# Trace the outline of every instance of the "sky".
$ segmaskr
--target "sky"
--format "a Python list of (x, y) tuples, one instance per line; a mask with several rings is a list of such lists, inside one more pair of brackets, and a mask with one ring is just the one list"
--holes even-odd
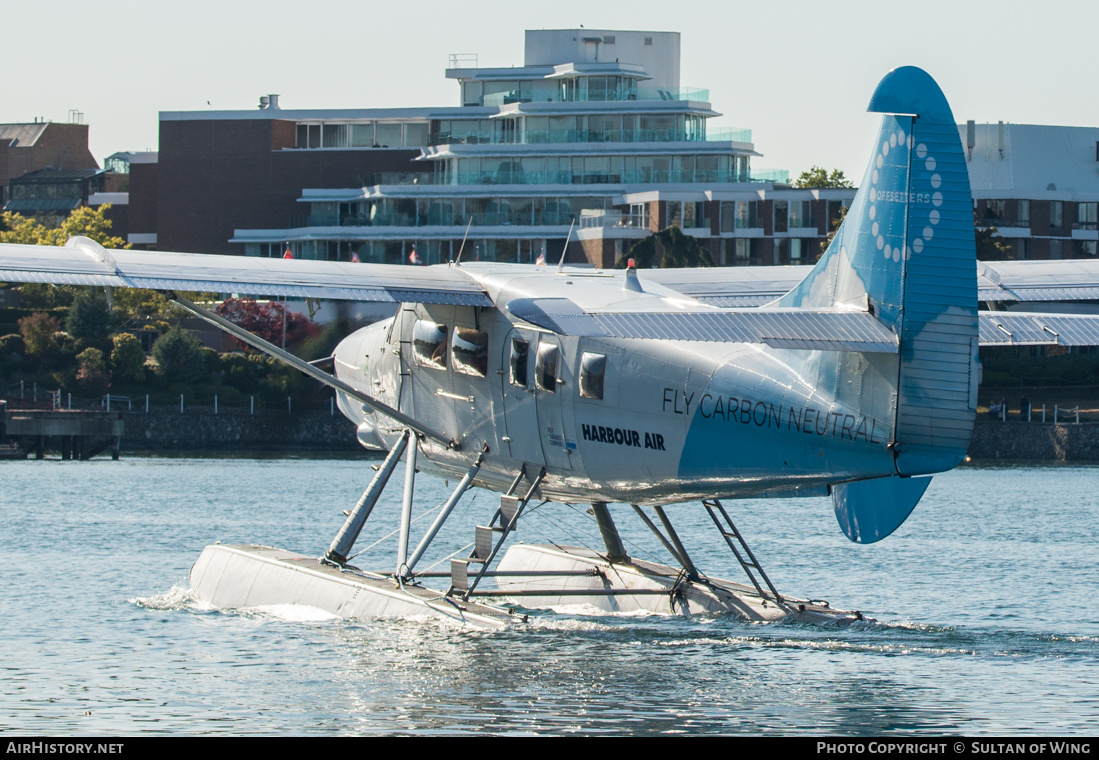
[(921, 0), (917, 3), (789, 0), (765, 3), (736, 0), (679, 4), (664, 0), (535, 2), (486, 0), (404, 3), (375, 1), (197, 0), (173, 4), (132, 0), (58, 0), (36, 3), (0, 0), (6, 74), (0, 86), (0, 123), (33, 121), (36, 117), (65, 122), (74, 108), (90, 126), (91, 152), (100, 161), (117, 150), (157, 150), (158, 111), (255, 108), (261, 94), (278, 93), (283, 108), (353, 108), (458, 106), (458, 83), (444, 78), (449, 53), (477, 53), (480, 66), (522, 65), (524, 29), (559, 28), (677, 31), (681, 34), (681, 85), (710, 89), (712, 106), (720, 114), (710, 125), (752, 128), (758, 157), (752, 167), (788, 169), (793, 177), (813, 165), (840, 169), (857, 182), (869, 157), (879, 118), (864, 111), (875, 86), (886, 71), (905, 64), (923, 67), (940, 83), (958, 121), (1099, 126), (1095, 32), (1099, 25), (1099, 3), (1062, 0), (1020, 1)]

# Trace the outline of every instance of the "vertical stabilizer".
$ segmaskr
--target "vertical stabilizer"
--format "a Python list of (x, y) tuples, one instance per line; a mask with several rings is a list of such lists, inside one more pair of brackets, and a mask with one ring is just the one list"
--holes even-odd
[[(975, 250), (970, 186), (959, 134), (946, 100), (933, 78), (919, 68), (905, 67), (893, 70), (879, 83), (867, 110), (885, 113), (869, 166), (843, 225), (820, 261), (804, 282), (777, 302), (781, 306), (825, 307), (836, 306), (867, 307), (900, 337), (900, 352), (894, 377), (882, 379), (895, 382), (895, 396), (890, 403), (895, 422), (894, 447), (896, 472), (901, 476), (947, 471), (965, 458), (975, 417), (977, 341)], [(879, 409), (884, 389), (864, 386), (858, 391), (874, 398)]]

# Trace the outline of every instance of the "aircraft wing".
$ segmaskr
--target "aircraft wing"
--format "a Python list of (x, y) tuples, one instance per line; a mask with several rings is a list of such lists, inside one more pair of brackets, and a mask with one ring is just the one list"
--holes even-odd
[[(1099, 260), (1060, 260), (1056, 261), (1024, 261), (978, 262), (978, 300), (984, 302), (1066, 301), (1099, 300)], [(639, 277), (665, 286), (684, 295), (714, 306), (726, 308), (741, 308), (763, 305), (785, 294), (802, 281), (812, 268), (804, 266), (768, 266), (764, 267), (720, 267), (700, 269), (639, 270)]]
[(1099, 300), (1099, 260), (1077, 260), (978, 262), (980, 300), (1008, 302)]
[(427, 267), (178, 253), (156, 251), (108, 250), (88, 238), (74, 237), (64, 246), (0, 245), (0, 281), (143, 288), (158, 290), (203, 291), (281, 297), (363, 301), (435, 303), (491, 307), (492, 302), (480, 284), (455, 267)]

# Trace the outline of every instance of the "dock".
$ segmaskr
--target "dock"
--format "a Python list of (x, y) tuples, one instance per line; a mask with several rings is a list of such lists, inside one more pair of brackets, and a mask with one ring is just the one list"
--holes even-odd
[(62, 459), (85, 461), (109, 450), (113, 459), (118, 460), (123, 427), (122, 414), (118, 412), (45, 410), (8, 410), (5, 403), (0, 402), (0, 455), (4, 458), (25, 458), (33, 452), (37, 459), (42, 459), (47, 449), (59, 451)]

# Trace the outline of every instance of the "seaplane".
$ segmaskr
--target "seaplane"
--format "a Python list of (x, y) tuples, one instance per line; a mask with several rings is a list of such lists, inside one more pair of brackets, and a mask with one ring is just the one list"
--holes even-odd
[[(0, 246), (0, 281), (157, 289), (185, 309), (331, 387), (363, 446), (385, 455), (326, 551), (318, 556), (259, 545), (208, 545), (190, 571), (196, 597), (224, 609), (300, 603), (348, 617), (428, 615), (488, 629), (517, 623), (528, 609), (586, 603), (607, 611), (649, 610), (673, 614), (732, 613), (751, 621), (790, 620), (844, 624), (862, 615), (783, 593), (773, 585), (725, 507), (730, 500), (770, 496), (830, 498), (841, 532), (854, 543), (875, 543), (898, 529), (921, 499), (932, 477), (965, 460), (976, 414), (979, 345), (1096, 345), (1096, 317), (978, 310), (979, 299), (994, 306), (1064, 296), (1067, 287), (1088, 298), (1099, 272), (1094, 266), (976, 262), (969, 176), (956, 124), (942, 90), (924, 70), (906, 66), (887, 73), (874, 92), (867, 110), (883, 114), (869, 165), (843, 224), (815, 267), (637, 271), (456, 261), (429, 267), (110, 250), (79, 237), (60, 247)], [(392, 303), (396, 316), (358, 330), (338, 344), (328, 372), (254, 336), (185, 297), (185, 290)], [(510, 543), (532, 502), (590, 505), (603, 546)], [(499, 504), (475, 532), (472, 552), (451, 560), (449, 573), (423, 573), (419, 563), (465, 493), (475, 487), (499, 493)], [(404, 476), (396, 555), (390, 568), (369, 571), (351, 564), (352, 549), (402, 459)], [(705, 510), (748, 582), (712, 577), (695, 565), (672, 518), (688, 509)], [(417, 471), (456, 481), (455, 489), (413, 547), (411, 520)], [(669, 554), (668, 565), (630, 557), (614, 520), (641, 520)]]

